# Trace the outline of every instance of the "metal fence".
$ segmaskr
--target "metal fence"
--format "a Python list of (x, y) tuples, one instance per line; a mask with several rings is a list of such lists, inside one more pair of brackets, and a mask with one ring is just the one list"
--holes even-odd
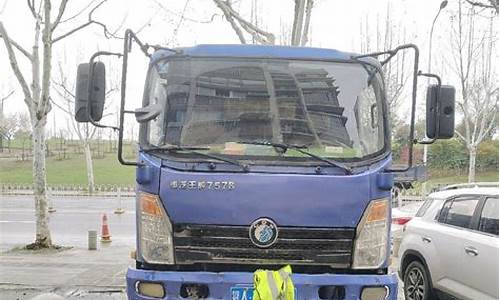
[[(129, 185), (116, 185), (106, 184), (104, 185), (95, 185), (93, 194), (89, 194), (88, 187), (83, 185), (49, 185), (47, 188), (48, 194), (54, 196), (87, 196), (126, 197), (135, 197), (135, 186)], [(4, 183), (0, 185), (0, 194), (5, 195), (33, 195), (33, 185), (27, 184), (16, 184)]]

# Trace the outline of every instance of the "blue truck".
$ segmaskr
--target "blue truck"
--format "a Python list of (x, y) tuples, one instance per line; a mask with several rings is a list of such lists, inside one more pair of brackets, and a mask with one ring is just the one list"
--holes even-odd
[[(414, 51), (411, 130), (408, 142), (410, 150), (416, 141), (414, 133), (417, 76), (432, 76), (439, 81), (427, 91), (427, 136), (433, 140), (453, 136), (454, 92), (452, 87), (441, 85), (438, 75), (418, 73), (418, 47), (408, 44), (389, 51), (360, 55), (329, 49), (298, 47), (247, 45), (203, 45), (173, 49), (145, 44), (131, 31), (127, 30), (124, 39), (124, 50), (119, 53), (100, 51), (78, 67), (75, 109), (75, 120), (118, 130), (118, 159), (122, 164), (136, 167), (137, 195), (137, 238), (136, 265), (126, 273), (128, 299), (253, 299), (253, 273), (258, 269), (275, 270), (285, 265), (292, 266), (296, 299), (353, 299), (372, 300), (397, 298), (397, 277), (388, 272), (390, 261), (390, 198), (394, 174), (408, 169), (413, 163), (410, 155), (407, 168), (395, 169), (391, 167), (391, 145), (382, 66), (400, 51)], [(105, 56), (117, 56), (123, 58), (122, 71), (120, 121), (117, 127), (101, 124), (106, 83), (104, 62), (97, 60)], [(135, 43), (150, 59), (145, 85), (142, 106), (133, 111), (125, 110), (128, 54)], [(123, 126), (125, 114), (133, 114), (140, 125), (138, 158), (128, 162), (123, 156)]]

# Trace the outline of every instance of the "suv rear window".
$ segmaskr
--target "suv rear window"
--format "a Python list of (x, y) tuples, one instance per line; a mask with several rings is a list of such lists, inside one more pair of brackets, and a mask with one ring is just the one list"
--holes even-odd
[(474, 212), (479, 201), (479, 197), (468, 196), (466, 197), (461, 197), (452, 199), (447, 201), (444, 205), (439, 218), (439, 222), (447, 224), (464, 228), (470, 228), (471, 221), (474, 214)]
[(433, 199), (427, 199), (422, 205), (417, 212), (415, 216), (418, 217), (422, 217), (426, 212), (428, 208), (429, 208), (433, 201)]
[(498, 198), (487, 198), (483, 207), (479, 223), (479, 229), (480, 231), (498, 236), (499, 232), (499, 202)]

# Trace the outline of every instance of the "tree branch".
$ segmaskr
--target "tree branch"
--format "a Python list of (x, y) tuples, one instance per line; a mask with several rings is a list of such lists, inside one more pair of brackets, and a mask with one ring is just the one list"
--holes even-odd
[(13, 50), (11, 40), (8, 35), (6, 31), (2, 22), (0, 22), (0, 33), (3, 37), (4, 43), (7, 50), (8, 55), (11, 67), (18, 81), (21, 86), (25, 99), (26, 105), (31, 106), (32, 99), (30, 90), (28, 85), (26, 81), (19, 68), (15, 54)]
[(234, 20), (230, 12), (223, 6), (219, 6), (219, 7), (223, 12), (225, 17), (230, 24), (233, 29), (237, 35), (239, 39), (241, 44), (246, 44), (246, 40), (243, 33)]
[[(52, 80), (52, 83), (56, 85), (62, 89), (63, 89), (64, 93), (66, 93), (72, 97), (73, 99), (76, 98), (75, 94), (70, 91), (66, 86), (64, 83), (61, 83), (54, 80)], [(63, 96), (63, 93), (60, 92), (56, 89), (59, 95)]]
[(7, 94), (7, 95), (0, 98), (0, 102), (4, 103), (2, 102), (4, 101), (14, 94), (15, 91), (13, 90), (11, 91)]
[(59, 24), (67, 22), (74, 19), (78, 17), (96, 2), (98, 1), (96, 0), (91, 0), (82, 8), (81, 9), (71, 16), (61, 20), (59, 23)]
[[(31, 54), (25, 49), (16, 42), (13, 40), (9, 38), (9, 40), (10, 44), (20, 52), (27, 58), (30, 60), (34, 59), (33, 58)], [(3, 38), (3, 36), (0, 32), (0, 38)]]
[[(222, 17), (222, 15), (214, 13), (209, 19), (205, 20), (199, 20), (192, 18), (184, 16), (184, 19), (191, 22), (196, 23), (204, 24), (208, 24), (213, 22), (216, 16), (218, 16)], [(169, 9), (163, 5), (160, 1), (156, 0), (154, 0), (155, 4), (157, 5), (163, 10), (176, 16), (181, 17), (181, 13), (179, 13), (170, 9)]]
[(292, 30), (291, 45), (293, 46), (297, 46), (300, 44), (300, 40), (303, 27), (304, 12), (305, 2), (307, 0), (295, 0), (294, 16), (294, 20)]
[(57, 26), (60, 22), (63, 15), (65, 11), (68, 0), (62, 0), (60, 5), (59, 7), (58, 14), (56, 18), (52, 24), (51, 27), (51, 31), (54, 31)]
[(2, 14), (3, 13), (8, 2), (8, 0), (5, 0), (3, 4), (0, 8), (0, 14)]
[(455, 132), (459, 138), (461, 138), (464, 142), (468, 144), (468, 142), (466, 138), (457, 130), (455, 130)]
[(70, 116), (74, 115), (73, 114), (72, 112), (66, 109), (60, 105), (51, 98), (50, 97), (50, 102), (55, 106)]
[(306, 45), (308, 41), (308, 37), (309, 31), (310, 21), (312, 10), (314, 4), (313, 1), (315, 0), (308, 0), (306, 5), (306, 9), (305, 14), (306, 14), (305, 18), (303, 31), (300, 43), (301, 46), (305, 46)]
[[(250, 34), (257, 40), (261, 43), (266, 44), (275, 44), (275, 38), (274, 34), (265, 31), (252, 24), (241, 17), (232, 7), (228, 1), (217, 0), (213, 0), (218, 7), (222, 10), (227, 17), (228, 15), (236, 20), (244, 30)], [(236, 23), (234, 23), (235, 26), (232, 25), (236, 33), (240, 36), (236, 30), (234, 26), (238, 27)]]
[(88, 21), (61, 35), (57, 37), (52, 39), (52, 43), (54, 43), (73, 34), (74, 33), (92, 24), (96, 24), (102, 27), (106, 38), (110, 38), (110, 36), (114, 38), (120, 38), (116, 36), (115, 37), (114, 33), (109, 32), (105, 24), (102, 23), (93, 19), (93, 14), (100, 6), (106, 2), (107, 2), (107, 0), (103, 0), (97, 4), (89, 13), (88, 17)]
[(37, 13), (35, 9), (35, 5), (34, 0), (27, 0), (27, 4), (34, 18), (37, 19), (39, 18), (39, 14)]

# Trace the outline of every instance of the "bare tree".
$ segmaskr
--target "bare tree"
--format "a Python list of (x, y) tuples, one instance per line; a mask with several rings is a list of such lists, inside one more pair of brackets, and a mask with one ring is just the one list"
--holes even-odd
[[(54, 80), (53, 81), (55, 91), (63, 103), (58, 103), (52, 99), (51, 103), (67, 114), (69, 126), (76, 134), (83, 147), (86, 165), (88, 193), (90, 194), (94, 193), (95, 189), (93, 162), (91, 147), (91, 143), (95, 136), (98, 128), (88, 123), (78, 123), (74, 118), (75, 93), (71, 92), (75, 90), (75, 81), (71, 82), (68, 78), (62, 63), (59, 62), (58, 66), (59, 72), (59, 78)], [(109, 85), (110, 87), (105, 94), (107, 98), (118, 89), (114, 82)], [(110, 74), (114, 74), (113, 69)], [(112, 104), (108, 102), (107, 106)]]
[[(221, 10), (242, 44), (246, 44), (248, 39), (245, 34), (249, 35), (254, 43), (263, 44), (275, 44), (276, 39), (274, 34), (266, 31), (253, 22), (249, 21), (242, 17), (240, 13), (234, 9), (230, 0), (213, 0), (217, 7)], [(294, 0), (295, 5), (294, 12), (293, 25), (291, 29), (290, 40), (285, 43), (295, 46), (302, 46), (307, 45), (312, 11), (314, 4), (314, 0)], [(254, 20), (258, 20), (255, 16), (255, 10), (253, 13)]]
[(5, 96), (0, 96), (0, 119), (3, 115), (3, 111), (4, 101), (5, 101), (9, 98), (14, 94), (14, 90), (10, 90), (12, 91), (6, 93)]
[(4, 116), (0, 116), (0, 138), (2, 142), (0, 144), (0, 152), (3, 152), (4, 145), (3, 144), (3, 139), (7, 140), (7, 146), (10, 153), (10, 143), (11, 139), (15, 136), (18, 126), (17, 121), (17, 116), (14, 114)]
[(493, 14), (487, 21), (487, 25), (478, 23), (484, 20), (477, 18), (476, 7), (463, 8), (462, 2), (458, 2), (458, 13), (452, 19), (451, 43), (453, 60), (450, 64), (460, 81), (460, 99), (458, 105), (463, 114), (464, 126), (460, 126), (456, 133), (464, 142), (469, 154), (469, 171), (468, 178), (469, 182), (475, 181), (475, 174), (477, 150), (479, 145), (490, 133), (495, 127), (498, 116), (498, 106), (499, 96), (496, 71), (493, 64), (493, 55), (496, 51), (496, 34), (493, 26), (494, 20)]
[[(4, 102), (14, 94), (14, 90), (10, 90), (12, 91), (6, 93), (5, 96), (0, 96), (0, 123), (4, 123), (4, 116), (3, 110), (4, 106)], [(3, 152), (3, 142), (4, 136), (3, 131), (0, 127), (0, 152)], [(7, 122), (6, 122), (5, 123), (9, 123)]]
[[(361, 39), (360, 48), (360, 53), (366, 53), (389, 50), (401, 44), (406, 43), (408, 39), (407, 32), (402, 20), (395, 20), (393, 11), (390, 3), (387, 3), (385, 16), (377, 15), (376, 22), (370, 22), (368, 16), (360, 24), (360, 35)], [(405, 87), (411, 74), (408, 69), (409, 66), (406, 57), (406, 52), (402, 51), (387, 63), (383, 66), (386, 88), (387, 100), (391, 118), (391, 123), (394, 125), (402, 122), (397, 117), (397, 111), (401, 106), (401, 101)], [(394, 130), (397, 126), (392, 126)]]
[(89, 123), (79, 123), (73, 118), (73, 114), (75, 101), (75, 96), (73, 92), (75, 86), (74, 82), (69, 83), (61, 63), (59, 63), (59, 79), (53, 81), (54, 85), (54, 89), (63, 103), (59, 104), (55, 101), (52, 100), (52, 104), (54, 105), (64, 112), (69, 116), (68, 121), (70, 125), (69, 127), (75, 132), (83, 147), (86, 165), (88, 193), (93, 194), (95, 187), (94, 172), (93, 168), (91, 148), (91, 142), (96, 132), (97, 127), (89, 125)]
[[(46, 173), (45, 152), (46, 142), (45, 129), (47, 122), (47, 115), (51, 109), (50, 96), (51, 85), (52, 51), (55, 43), (93, 24), (97, 24), (103, 28), (105, 35), (110, 34), (104, 24), (93, 19), (93, 14), (106, 0), (97, 3), (92, 1), (94, 7), (87, 7), (88, 13), (88, 20), (64, 33), (57, 33), (60, 22), (72, 20), (78, 15), (86, 11), (81, 9), (77, 14), (63, 20), (69, 0), (61, 0), (55, 17), (52, 16), (52, 4), (50, 0), (27, 0), (27, 6), (34, 20), (33, 42), (31, 51), (29, 51), (9, 36), (3, 22), (0, 22), (0, 37), (3, 38), (11, 68), (23, 92), (24, 100), (29, 112), (32, 129), (33, 151), (33, 179), (36, 219), (36, 234), (35, 241), (27, 248), (40, 248), (51, 247), (52, 243), (48, 223), (48, 207), (46, 191)], [(31, 64), (31, 71), (29, 75), (21, 71), (18, 62), (19, 53)], [(32, 79), (29, 85), (27, 78)]]

